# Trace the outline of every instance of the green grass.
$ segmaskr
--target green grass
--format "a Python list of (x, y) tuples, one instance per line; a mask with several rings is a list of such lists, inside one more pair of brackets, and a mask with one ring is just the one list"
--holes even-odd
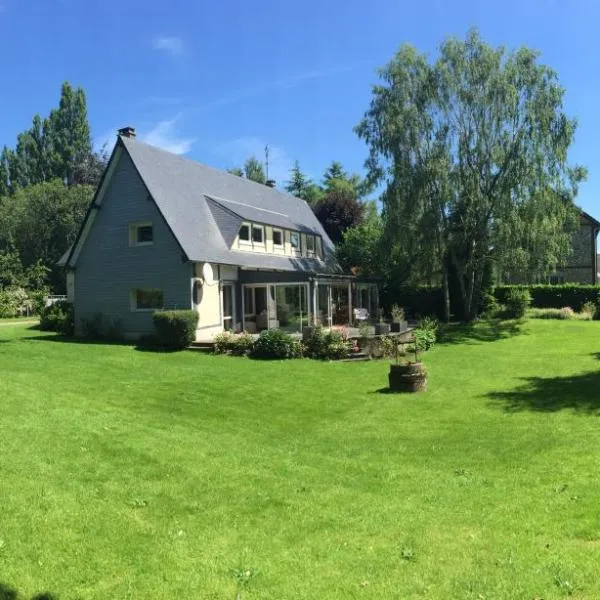
[(54, 336), (22, 326), (0, 327), (0, 583), (20, 591), (25, 599), (46, 589), (62, 600), (79, 598), (276, 599), (517, 599), (600, 598), (600, 526), (598, 466), (600, 462), (600, 322), (532, 321), (520, 326), (499, 324), (452, 330), (445, 342), (426, 354), (430, 391), (416, 396), (378, 393), (387, 383), (387, 363), (262, 362), (194, 353), (145, 353), (129, 346), (58, 342)]

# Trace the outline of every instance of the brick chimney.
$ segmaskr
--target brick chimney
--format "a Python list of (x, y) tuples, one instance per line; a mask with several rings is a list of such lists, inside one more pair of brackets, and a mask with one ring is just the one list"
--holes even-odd
[(265, 185), (269, 187), (274, 188), (276, 187), (276, 181), (272, 179), (268, 179), (265, 183)]
[(132, 126), (128, 126), (118, 130), (118, 135), (123, 137), (134, 138), (136, 137), (135, 128), (131, 127)]

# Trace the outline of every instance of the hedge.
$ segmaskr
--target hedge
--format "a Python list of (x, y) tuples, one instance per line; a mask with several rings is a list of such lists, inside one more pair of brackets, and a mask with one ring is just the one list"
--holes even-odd
[(72, 303), (65, 301), (58, 301), (42, 309), (40, 316), (40, 329), (46, 331), (54, 331), (69, 336), (74, 335), (74, 309)]
[(388, 309), (387, 312), (391, 312), (391, 307), (395, 304), (401, 307), (405, 310), (406, 316), (410, 318), (417, 318), (425, 316), (433, 316), (443, 320), (444, 316), (444, 299), (442, 287), (416, 286), (414, 287), (401, 287), (394, 289), (385, 290), (383, 295), (385, 305)]
[(194, 341), (195, 337), (198, 320), (198, 312), (191, 310), (167, 310), (163, 311), (157, 311), (153, 314), (153, 318), (157, 341), (162, 347), (177, 349), (183, 349), (187, 347)]
[(570, 307), (576, 311), (580, 312), (585, 302), (590, 302), (598, 306), (600, 302), (600, 286), (594, 285), (572, 284), (554, 285), (537, 284), (533, 285), (508, 285), (496, 286), (494, 289), (494, 295), (500, 304), (507, 304), (508, 297), (511, 290), (517, 289), (521, 290), (525, 289), (529, 290), (532, 300), (531, 306), (535, 308), (557, 308)]

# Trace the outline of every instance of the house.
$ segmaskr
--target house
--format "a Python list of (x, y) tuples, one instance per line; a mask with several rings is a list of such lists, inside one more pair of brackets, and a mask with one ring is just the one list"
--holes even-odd
[(558, 269), (549, 279), (549, 283), (570, 283), (593, 284), (598, 283), (597, 235), (600, 230), (600, 222), (582, 210), (579, 216), (579, 229), (573, 234), (572, 241), (573, 252), (569, 258), (566, 266)]
[(506, 279), (506, 283), (533, 283), (556, 284), (568, 283), (595, 284), (599, 282), (598, 268), (597, 237), (600, 230), (600, 222), (584, 211), (580, 211), (579, 218), (579, 226), (572, 236), (572, 252), (567, 261), (566, 265), (557, 268), (552, 274), (541, 277), (535, 274), (513, 273)]
[(307, 202), (275, 189), (208, 167), (136, 140), (134, 128), (121, 129), (113, 153), (73, 246), (61, 261), (67, 270), (67, 295), (74, 304), (76, 333), (81, 335), (90, 323), (120, 331), (131, 340), (153, 332), (152, 312), (157, 309), (193, 309), (199, 313), (197, 340), (206, 342), (224, 330), (258, 332), (272, 327), (300, 333), (304, 326), (318, 324), (328, 327), (351, 323), (354, 308), (365, 308), (373, 315), (378, 307), (377, 286), (342, 271), (335, 257), (333, 245)]

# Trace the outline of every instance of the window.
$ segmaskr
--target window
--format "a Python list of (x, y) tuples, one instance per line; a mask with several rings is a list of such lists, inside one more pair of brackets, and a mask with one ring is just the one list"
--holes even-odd
[(280, 230), (275, 230), (274, 228), (273, 233), (273, 242), (274, 246), (282, 246), (283, 244), (283, 232)]
[(258, 244), (264, 244), (264, 230), (263, 226), (257, 225), (252, 225), (252, 239), (253, 243)]
[(250, 240), (250, 225), (248, 224), (242, 224), (239, 231), (239, 240), (243, 242), (249, 242)]
[(233, 285), (227, 284), (223, 286), (222, 291), (223, 313), (223, 327), (225, 331), (229, 331), (233, 329), (233, 316), (234, 308)]
[(254, 306), (254, 288), (244, 287), (244, 315), (252, 315), (255, 313)]
[(323, 259), (323, 257), (322, 238), (318, 235), (316, 238), (316, 252), (317, 256), (321, 259)]
[(149, 245), (153, 244), (153, 227), (151, 222), (147, 222), (145, 223), (138, 223), (130, 225), (129, 232), (129, 240), (130, 246), (136, 246)]
[(309, 257), (315, 255), (315, 239), (313, 235), (307, 234), (306, 238), (307, 254)]
[(164, 304), (163, 291), (158, 289), (136, 289), (132, 291), (132, 310), (142, 311), (145, 310), (153, 310), (163, 308)]
[(300, 236), (298, 232), (291, 232), (290, 237), (290, 241), (292, 249), (299, 250), (300, 250)]

